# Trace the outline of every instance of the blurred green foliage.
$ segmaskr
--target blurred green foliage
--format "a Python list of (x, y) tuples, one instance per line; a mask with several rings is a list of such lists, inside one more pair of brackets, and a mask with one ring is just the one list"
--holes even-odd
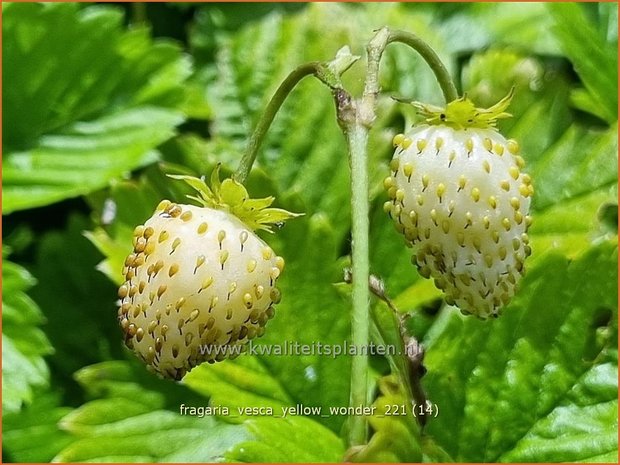
[(19, 412), (24, 403), (32, 402), (34, 397), (33, 388), (49, 385), (49, 370), (42, 356), (51, 354), (53, 350), (48, 339), (38, 326), (45, 321), (43, 315), (39, 307), (25, 292), (34, 285), (34, 277), (24, 268), (7, 260), (3, 249), (3, 264), (2, 271), (3, 293), (3, 307), (2, 356), (3, 368), (2, 372), (3, 380), (3, 411), (10, 412)]
[[(338, 462), (345, 456), (362, 461), (497, 462), (617, 461), (617, 15), (615, 3), (349, 4), (109, 4), (3, 4), (3, 441), (3, 460), (19, 461)], [(521, 144), (535, 188), (531, 242), (534, 253), (520, 291), (499, 320), (487, 322), (462, 317), (456, 309), (441, 303), (440, 293), (410, 265), (409, 254), (381, 207), (385, 199), (381, 185), (392, 152), (391, 137), (416, 120), (413, 110), (390, 99), (395, 96), (441, 104), (440, 90), (423, 61), (403, 45), (390, 45), (382, 62), (378, 117), (370, 136), (371, 270), (385, 281), (387, 292), (401, 312), (409, 315), (407, 330), (425, 345), (427, 373), (421, 383), (440, 413), (422, 431), (413, 417), (371, 417), (371, 440), (366, 448), (345, 452), (345, 416), (292, 417), (233, 415), (198, 417), (180, 414), (180, 405), (251, 407), (333, 406), (349, 404), (349, 358), (247, 356), (195, 369), (179, 385), (154, 378), (123, 348), (116, 325), (115, 290), (134, 226), (148, 218), (162, 197), (182, 201), (188, 190), (165, 173), (205, 175), (220, 161), (226, 174), (234, 170), (260, 112), (284, 77), (301, 62), (330, 59), (343, 44), (362, 57), (373, 30), (383, 26), (415, 32), (434, 47), (464, 91), (481, 106), (489, 106), (516, 86), (511, 118), (500, 129)], [(350, 222), (348, 159), (328, 90), (309, 78), (292, 93), (275, 120), (246, 187), (253, 196), (276, 195), (278, 206), (306, 214), (266, 239), (288, 263), (281, 281), (284, 298), (261, 344), (291, 341), (337, 344), (349, 338), (349, 302), (342, 270), (348, 265)], [(408, 361), (399, 356), (373, 359), (374, 406), (407, 403)], [(383, 302), (373, 303), (373, 336), (376, 342), (399, 343), (398, 325)], [(360, 93), (365, 69), (360, 62), (343, 76), (346, 88)]]

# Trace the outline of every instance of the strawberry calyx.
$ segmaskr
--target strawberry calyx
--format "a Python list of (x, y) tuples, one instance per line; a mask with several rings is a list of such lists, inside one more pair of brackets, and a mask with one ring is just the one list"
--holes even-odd
[(425, 122), (430, 125), (442, 125), (457, 129), (477, 128), (484, 129), (495, 128), (498, 120), (513, 116), (505, 111), (510, 104), (514, 93), (514, 86), (506, 96), (494, 105), (488, 108), (478, 108), (465, 94), (461, 97), (448, 103), (444, 108), (419, 102), (411, 102), (413, 106), (417, 109), (419, 114), (425, 118)]
[(211, 187), (201, 178), (184, 175), (167, 175), (174, 179), (184, 181), (197, 192), (198, 196), (190, 195), (186, 196), (203, 206), (226, 211), (234, 215), (253, 230), (263, 230), (269, 232), (273, 232), (272, 228), (274, 224), (281, 223), (289, 219), (301, 216), (302, 214), (293, 213), (283, 209), (275, 208), (269, 208), (275, 199), (272, 195), (264, 198), (252, 199), (243, 185), (230, 177), (220, 181), (220, 164), (217, 164), (212, 173), (210, 181)]

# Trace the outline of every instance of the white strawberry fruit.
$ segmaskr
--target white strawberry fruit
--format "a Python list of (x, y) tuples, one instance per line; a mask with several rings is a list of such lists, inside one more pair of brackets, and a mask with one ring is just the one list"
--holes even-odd
[(118, 319), (125, 336), (125, 342), (151, 370), (165, 378), (180, 379), (194, 367), (203, 362), (213, 362), (235, 357), (248, 341), (264, 334), (266, 322), (274, 316), (274, 306), (282, 298), (276, 284), (285, 262), (255, 233), (254, 229), (270, 230), (269, 224), (296, 216), (281, 209), (267, 208), (274, 198), (249, 199), (245, 187), (229, 178), (220, 183), (217, 168), (212, 179), (212, 190), (200, 179), (184, 176), (172, 176), (185, 181), (199, 192), (200, 197), (189, 197), (199, 202), (201, 206), (177, 204), (164, 199), (145, 223), (135, 228), (133, 241), (134, 249), (125, 262), (124, 274), (126, 281), (119, 288), (120, 305)]
[(501, 308), (510, 300), (523, 273), (525, 260), (531, 253), (527, 231), (532, 219), (528, 214), (533, 191), (530, 176), (522, 172), (524, 161), (514, 140), (507, 140), (495, 129), (496, 119), (510, 116), (505, 112), (513, 93), (489, 109), (476, 108), (465, 96), (448, 104), (445, 109), (414, 103), (426, 121), (407, 132), (394, 137), (395, 153), (390, 165), (392, 175), (385, 179), (384, 185), (391, 200), (385, 203), (385, 209), (395, 221), (397, 229), (404, 235), (408, 245), (415, 248), (412, 260), (424, 278), (433, 278), (436, 286), (444, 292), (448, 303), (459, 307), (463, 314), (473, 314), (484, 319), (498, 316)]

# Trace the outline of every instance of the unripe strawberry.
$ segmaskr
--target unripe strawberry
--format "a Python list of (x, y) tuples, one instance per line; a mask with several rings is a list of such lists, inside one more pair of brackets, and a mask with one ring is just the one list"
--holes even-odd
[(412, 260), (423, 277), (434, 279), (435, 285), (445, 293), (447, 302), (458, 306), (463, 313), (485, 318), (498, 315), (500, 310), (513, 296), (524, 269), (524, 261), (531, 252), (527, 230), (532, 218), (528, 215), (533, 189), (530, 176), (522, 172), (524, 162), (516, 142), (504, 138), (495, 128), (495, 119), (510, 116), (504, 112), (510, 100), (511, 95), (489, 109), (477, 109), (465, 97), (451, 103), (444, 109), (415, 104), (426, 117), (426, 123), (415, 127), (405, 134), (394, 136), (396, 150), (390, 166), (392, 174), (383, 181), (391, 200), (385, 204), (385, 209), (395, 221), (397, 229), (404, 234), (407, 244), (416, 248)]
[(245, 188), (231, 180), (226, 180), (212, 192), (197, 178), (179, 177), (200, 190), (202, 203), (212, 206), (181, 205), (165, 200), (160, 203), (151, 218), (134, 230), (134, 251), (126, 258), (124, 272), (126, 282), (119, 288), (120, 306), (118, 314), (126, 343), (151, 370), (164, 377), (179, 379), (199, 363), (219, 361), (240, 354), (232, 347), (242, 345), (264, 333), (267, 321), (274, 316), (274, 305), (280, 301), (280, 292), (275, 285), (284, 267), (284, 261), (242, 221), (233, 212), (245, 203), (255, 219), (258, 212), (262, 218), (254, 224), (263, 229), (275, 218), (279, 221), (292, 216), (282, 210), (252, 207), (258, 202), (270, 204), (273, 199), (252, 200), (247, 198), (247, 192), (237, 200), (243, 199), (240, 204), (226, 203), (226, 193), (244, 193)]

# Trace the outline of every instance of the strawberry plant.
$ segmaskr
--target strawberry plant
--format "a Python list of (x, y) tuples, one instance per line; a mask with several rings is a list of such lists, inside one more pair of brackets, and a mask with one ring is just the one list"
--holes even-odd
[(571, 4), (508, 3), (488, 4), (139, 4), (11, 3), (3, 5), (3, 459), (8, 462), (617, 462), (617, 4)]

